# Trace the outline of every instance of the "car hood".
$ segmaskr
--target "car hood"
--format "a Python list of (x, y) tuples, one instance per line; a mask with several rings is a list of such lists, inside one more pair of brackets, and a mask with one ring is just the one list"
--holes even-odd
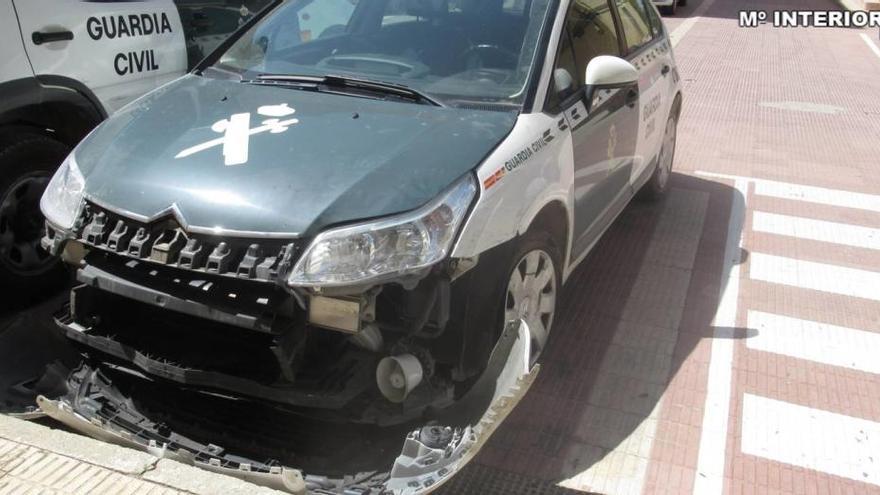
[(513, 129), (516, 113), (459, 109), (383, 101), (280, 87), (263, 86), (189, 75), (161, 88), (127, 106), (102, 124), (76, 149), (75, 158), (86, 180), (85, 192), (89, 200), (142, 219), (154, 219), (173, 211), (183, 226), (230, 230), (298, 236), (311, 236), (327, 226), (411, 210), (425, 204), (462, 175), (473, 169)]

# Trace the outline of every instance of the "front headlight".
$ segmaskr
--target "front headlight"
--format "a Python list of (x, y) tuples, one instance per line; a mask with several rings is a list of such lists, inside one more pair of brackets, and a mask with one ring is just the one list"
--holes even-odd
[(49, 222), (60, 229), (68, 230), (73, 227), (82, 203), (84, 190), (84, 178), (77, 166), (72, 152), (64, 161), (50, 181), (40, 201), (41, 210)]
[(441, 261), (450, 251), (456, 234), (478, 189), (472, 176), (468, 175), (425, 206), (409, 213), (372, 222), (329, 230), (317, 236), (300, 258), (287, 279), (290, 286), (334, 286), (360, 284), (393, 275), (397, 276), (417, 270)]

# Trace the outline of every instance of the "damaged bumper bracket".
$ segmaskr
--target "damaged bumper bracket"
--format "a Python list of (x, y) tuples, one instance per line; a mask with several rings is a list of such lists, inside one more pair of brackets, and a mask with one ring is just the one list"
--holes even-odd
[[(301, 470), (246, 459), (225, 453), (223, 448), (210, 444), (200, 444), (135, 414), (131, 401), (112, 390), (101, 390), (100, 386), (88, 388), (91, 394), (100, 391), (102, 400), (111, 402), (116, 415), (99, 415), (93, 396), (85, 397), (87, 387), (80, 386), (64, 397), (54, 400), (41, 396), (36, 401), (46, 415), (78, 431), (100, 440), (147, 452), (160, 458), (167, 458), (219, 473), (234, 476), (256, 484), (297, 494), (316, 493), (335, 493), (337, 488), (351, 488), (356, 493), (388, 493), (412, 495), (431, 492), (446, 482), (472, 459), (530, 388), (539, 370), (539, 365), (529, 367), (530, 345), (531, 338), (525, 321), (509, 322), (493, 351), (486, 370), (467, 394), (444, 414), (438, 424), (419, 428), (405, 436), (401, 453), (385, 474), (374, 477), (369, 484), (332, 487), (312, 480), (328, 480), (321, 476), (305, 476)], [(96, 381), (98, 374), (93, 372), (89, 375)]]

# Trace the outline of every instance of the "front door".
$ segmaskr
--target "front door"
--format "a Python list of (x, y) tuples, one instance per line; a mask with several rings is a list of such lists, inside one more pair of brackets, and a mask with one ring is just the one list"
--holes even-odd
[[(36, 76), (61, 77), (81, 83), (95, 94), (109, 114), (139, 96), (183, 74), (186, 68), (185, 40), (177, 10), (172, 0), (115, 1), (45, 0), (13, 0), (27, 54)], [(52, 79), (43, 79), (51, 84)]]
[(563, 99), (561, 105), (567, 125), (571, 128), (574, 160), (574, 235), (571, 258), (577, 259), (592, 245), (632, 193), (630, 181), (638, 127), (638, 88), (601, 90), (594, 93), (592, 102), (587, 102), (583, 95), (586, 66), (591, 59), (600, 55), (620, 55), (620, 45), (608, 0), (571, 0), (556, 62), (556, 68), (573, 72), (578, 90), (573, 96)]

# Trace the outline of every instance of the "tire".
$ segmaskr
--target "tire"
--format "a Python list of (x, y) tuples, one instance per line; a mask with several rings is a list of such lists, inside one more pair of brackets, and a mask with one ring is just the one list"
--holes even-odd
[[(530, 359), (531, 364), (536, 363), (545, 347), (552, 326), (561, 287), (561, 251), (549, 233), (541, 231), (530, 231), (523, 235), (515, 248), (507, 274), (507, 280), (502, 309), (504, 313), (504, 322), (514, 319), (521, 318), (526, 321), (532, 334), (532, 349)], [(548, 267), (546, 263), (551, 263), (553, 267)], [(534, 286), (535, 280), (540, 285)], [(522, 285), (516, 287), (517, 282)]]
[(668, 185), (672, 170), (673, 165), (677, 132), (677, 111), (673, 110), (667, 121), (664, 131), (663, 144), (659, 153), (655, 170), (648, 182), (643, 186), (639, 194), (641, 198), (649, 200), (658, 200), (665, 196), (668, 189)]
[(677, 5), (682, 7), (687, 6), (687, 0), (678, 0), (677, 3)]
[(67, 272), (60, 261), (43, 250), (39, 244), (44, 229), (44, 220), (39, 208), (39, 200), (51, 176), (69, 152), (68, 146), (46, 136), (28, 133), (15, 135), (5, 142), (0, 152), (0, 284), (7, 288), (8, 293), (24, 298), (60, 287), (66, 277)]
[(677, 0), (673, 0), (673, 4), (666, 6), (660, 6), (659, 10), (663, 15), (668, 16), (675, 16), (677, 8)]

